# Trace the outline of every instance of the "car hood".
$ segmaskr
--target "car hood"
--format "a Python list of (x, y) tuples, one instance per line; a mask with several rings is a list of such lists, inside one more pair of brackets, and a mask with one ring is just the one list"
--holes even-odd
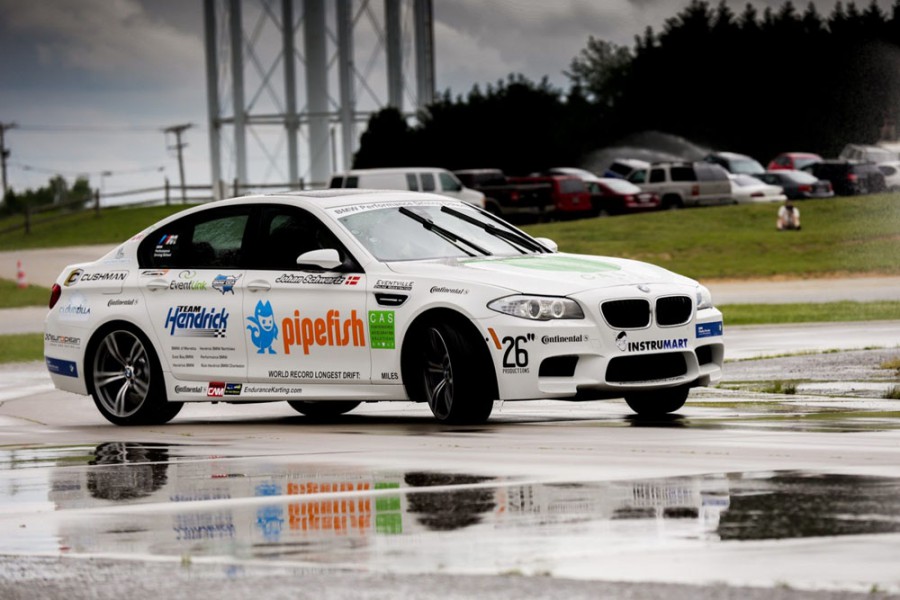
[(687, 285), (698, 285), (695, 281), (651, 264), (627, 259), (560, 253), (501, 257), (446, 259), (435, 261), (394, 262), (387, 265), (391, 270), (402, 275), (423, 277), (458, 282), (468, 282), (495, 286), (523, 293), (569, 295), (593, 289), (626, 285), (664, 283)]

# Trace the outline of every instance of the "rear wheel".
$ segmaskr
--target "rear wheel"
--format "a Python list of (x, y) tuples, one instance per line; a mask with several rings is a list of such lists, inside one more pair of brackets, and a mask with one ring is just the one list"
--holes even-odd
[(137, 330), (123, 324), (103, 333), (95, 346), (90, 363), (90, 380), (91, 392), (96, 406), (107, 420), (118, 425), (162, 424), (174, 418), (182, 408), (182, 402), (167, 402), (162, 372), (158, 360), (148, 340)]
[(357, 401), (288, 401), (288, 404), (296, 411), (306, 416), (313, 418), (329, 418), (342, 415), (356, 408), (361, 402)]
[(423, 327), (417, 340), (417, 354), (409, 392), (414, 400), (427, 401), (435, 418), (441, 423), (464, 423), (473, 424), (482, 423), (488, 419), (493, 407), (492, 387), (485, 384), (492, 375), (487, 369), (485, 363), (477, 360), (479, 353), (476, 345), (450, 324), (433, 322)]
[(671, 413), (680, 409), (685, 403), (689, 393), (689, 389), (685, 386), (630, 394), (624, 397), (628, 405), (636, 414), (643, 416), (656, 416)]

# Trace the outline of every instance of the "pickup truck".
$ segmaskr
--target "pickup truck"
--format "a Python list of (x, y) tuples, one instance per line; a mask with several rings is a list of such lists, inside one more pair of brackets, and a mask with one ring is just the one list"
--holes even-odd
[(508, 177), (499, 169), (482, 168), (458, 170), (453, 172), (465, 186), (481, 192), (485, 195), (485, 209), (494, 214), (508, 220), (544, 220), (552, 216), (556, 209), (553, 183), (545, 178), (518, 178)]

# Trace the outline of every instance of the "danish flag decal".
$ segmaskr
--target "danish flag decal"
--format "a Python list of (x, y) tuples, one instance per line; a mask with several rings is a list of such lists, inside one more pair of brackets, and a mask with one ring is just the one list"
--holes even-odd
[(344, 285), (348, 285), (353, 286), (357, 285), (359, 281), (361, 278), (361, 276), (355, 275), (350, 275), (352, 276), (348, 276), (344, 284)]

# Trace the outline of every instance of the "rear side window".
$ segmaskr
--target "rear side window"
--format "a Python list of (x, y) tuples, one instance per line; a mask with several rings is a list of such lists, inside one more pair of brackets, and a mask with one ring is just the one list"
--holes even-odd
[(349, 188), (358, 188), (358, 176), (348, 176), (345, 180), (344, 187)]
[(419, 176), (421, 176), (422, 191), (428, 192), (436, 190), (434, 175), (431, 173), (423, 173)]
[(665, 182), (665, 170), (661, 168), (655, 168), (650, 171), (650, 176), (649, 183), (656, 183)]
[(670, 170), (672, 181), (684, 182), (689, 181), (696, 181), (697, 178), (693, 167), (672, 167)]
[(329, 186), (331, 188), (342, 188), (343, 186), (343, 177), (341, 176), (336, 176), (331, 179)]
[(245, 261), (243, 245), (249, 216), (250, 207), (226, 207), (204, 211), (184, 217), (160, 228), (142, 241), (138, 254), (140, 268), (241, 268)]
[(636, 170), (629, 175), (628, 180), (634, 183), (645, 183), (647, 180), (647, 171), (644, 169)]
[(407, 173), (406, 176), (407, 186), (410, 191), (419, 191), (418, 179), (414, 173)]

